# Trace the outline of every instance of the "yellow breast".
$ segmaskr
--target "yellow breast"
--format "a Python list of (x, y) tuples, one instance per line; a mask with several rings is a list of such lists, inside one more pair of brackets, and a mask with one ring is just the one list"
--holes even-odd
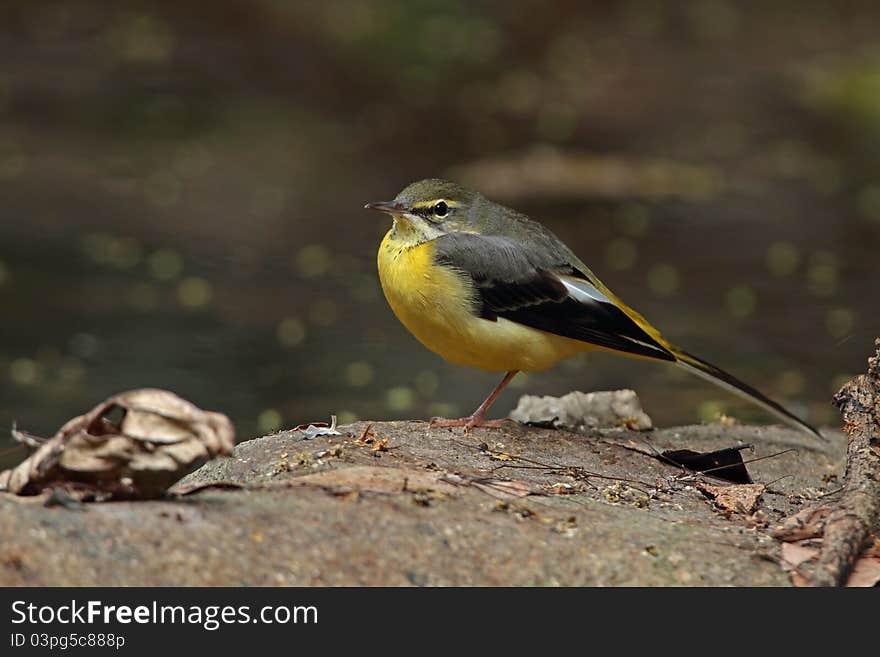
[(475, 314), (477, 295), (469, 276), (447, 267), (437, 265), (434, 260), (434, 242), (430, 241), (414, 246), (395, 241), (390, 230), (380, 245), (378, 256), (379, 275), (384, 294), (394, 313), (407, 329), (427, 348), (453, 363), (490, 371), (534, 371), (548, 368), (557, 362), (590, 347), (584, 343), (537, 330), (500, 318), (495, 321), (483, 319)]

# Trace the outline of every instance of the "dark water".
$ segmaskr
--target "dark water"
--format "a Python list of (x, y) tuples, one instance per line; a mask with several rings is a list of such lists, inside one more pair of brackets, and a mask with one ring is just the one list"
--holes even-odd
[[(381, 296), (375, 272), (375, 250), (387, 226), (385, 219), (360, 209), (366, 201), (388, 199), (412, 179), (449, 175), (550, 224), (609, 285), (674, 340), (752, 382), (817, 424), (836, 421), (828, 399), (844, 377), (860, 371), (880, 329), (877, 265), (880, 227), (880, 10), (870, 3), (770, 3), (772, 7), (729, 2), (584, 4), (383, 2), (301, 3), (220, 1), (204, 8), (172, 2), (104, 3), (85, 1), (5, 3), (0, 12), (0, 427), (17, 421), (43, 435), (112, 393), (140, 386), (163, 386), (235, 419), (241, 437), (308, 420), (413, 417), (470, 412), (495, 382), (495, 376), (451, 367), (423, 349), (396, 322)], [(651, 415), (660, 423), (695, 421), (726, 411), (750, 420), (764, 417), (719, 391), (662, 366), (592, 354), (522, 379), (498, 402), (497, 413), (507, 412), (521, 392), (548, 394), (622, 386), (636, 388)]]

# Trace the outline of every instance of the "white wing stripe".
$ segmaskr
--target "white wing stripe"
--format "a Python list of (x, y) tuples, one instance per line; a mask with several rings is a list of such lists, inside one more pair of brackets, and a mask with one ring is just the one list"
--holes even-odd
[(613, 305), (611, 301), (595, 287), (586, 281), (565, 276), (560, 276), (559, 279), (567, 289), (570, 296), (579, 302), (584, 303), (605, 303)]

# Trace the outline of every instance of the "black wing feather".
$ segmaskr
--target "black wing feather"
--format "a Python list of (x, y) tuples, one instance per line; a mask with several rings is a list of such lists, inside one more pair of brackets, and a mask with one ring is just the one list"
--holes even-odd
[(483, 318), (494, 322), (500, 317), (547, 332), (618, 351), (674, 362), (675, 357), (613, 303), (594, 300), (586, 303), (573, 298), (558, 276), (563, 275), (590, 280), (569, 263), (538, 263), (520, 247), (506, 238), (457, 233), (444, 236), (436, 240), (435, 258), (438, 264), (455, 268), (470, 276), (478, 294), (476, 313)]

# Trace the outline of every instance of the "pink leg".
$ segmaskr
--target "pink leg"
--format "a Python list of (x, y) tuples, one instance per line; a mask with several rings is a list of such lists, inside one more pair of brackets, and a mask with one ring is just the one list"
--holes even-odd
[(514, 370), (507, 373), (498, 385), (482, 404), (469, 416), (464, 418), (454, 419), (432, 418), (429, 426), (446, 427), (451, 427), (464, 426), (466, 432), (475, 427), (500, 427), (506, 420), (485, 420), (485, 415), (487, 411), (504, 389), (519, 371)]

